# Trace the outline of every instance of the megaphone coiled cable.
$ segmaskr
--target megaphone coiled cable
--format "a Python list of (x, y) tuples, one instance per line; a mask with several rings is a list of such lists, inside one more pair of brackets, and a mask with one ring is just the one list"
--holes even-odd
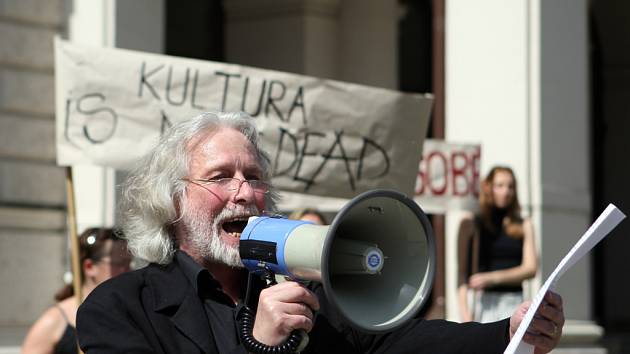
[(237, 314), (237, 319), (239, 334), (242, 344), (248, 352), (258, 354), (286, 354), (295, 353), (302, 339), (302, 334), (295, 329), (284, 343), (274, 346), (267, 345), (256, 340), (253, 335), (253, 328), (255, 317), (251, 310), (245, 305), (242, 304)]

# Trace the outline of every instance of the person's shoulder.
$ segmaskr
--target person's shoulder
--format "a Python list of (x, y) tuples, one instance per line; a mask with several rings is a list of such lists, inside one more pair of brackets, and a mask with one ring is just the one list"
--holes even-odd
[(149, 265), (146, 267), (128, 272), (123, 273), (115, 277), (108, 279), (96, 287), (87, 297), (84, 302), (84, 304), (93, 302), (104, 303), (109, 303), (122, 300), (137, 298), (137, 294), (141, 292), (143, 287), (145, 286), (147, 274), (152, 270), (153, 265)]
[(45, 352), (51, 350), (55, 344), (61, 337), (67, 325), (66, 321), (57, 306), (52, 306), (45, 310), (43, 314), (33, 323), (22, 344), (22, 352), (24, 353)]
[(76, 323), (79, 334), (88, 327), (95, 323), (95, 319), (101, 319), (108, 316), (116, 318), (124, 318), (126, 313), (135, 309), (142, 309), (142, 303), (141, 296), (145, 283), (146, 273), (150, 270), (146, 267), (134, 271), (123, 273), (100, 284), (96, 288), (91, 291), (79, 307), (77, 312)]
[[(102, 345), (103, 341), (108, 341), (108, 345), (113, 345), (118, 348), (120, 347), (109, 342), (114, 338), (121, 338), (129, 335), (129, 338), (133, 338), (136, 327), (147, 323), (148, 311), (153, 304), (150, 289), (150, 282), (146, 279), (161, 266), (150, 265), (146, 267), (121, 274), (106, 281), (97, 286), (87, 297), (79, 307), (76, 319), (78, 337), (82, 347), (88, 348)], [(112, 334), (112, 330), (103, 332), (104, 328), (118, 328), (121, 334)], [(131, 352), (128, 350), (117, 350), (117, 352)], [(133, 346), (138, 342), (128, 344)], [(123, 347), (127, 344), (119, 344)]]
[(61, 327), (65, 328), (66, 322), (62, 314), (60, 309), (56, 305), (48, 308), (41, 316), (38, 320), (41, 327), (49, 331), (53, 331)]

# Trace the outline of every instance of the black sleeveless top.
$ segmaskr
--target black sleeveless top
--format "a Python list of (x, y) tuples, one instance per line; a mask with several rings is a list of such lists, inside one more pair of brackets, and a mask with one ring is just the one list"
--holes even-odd
[[(493, 230), (488, 229), (478, 215), (475, 219), (476, 226), (479, 233), (479, 257), (478, 272), (487, 272), (506, 269), (519, 266), (522, 262), (523, 239), (516, 239), (506, 234), (503, 224), (503, 219), (506, 214), (506, 210), (494, 208), (491, 213)], [(488, 289), (489, 291), (506, 292), (513, 292), (522, 291), (522, 285), (509, 285), (503, 284)]]
[(76, 330), (70, 323), (66, 315), (58, 305), (57, 307), (66, 321), (67, 325), (63, 334), (59, 341), (57, 342), (54, 348), (54, 354), (78, 354), (78, 344), (77, 339)]

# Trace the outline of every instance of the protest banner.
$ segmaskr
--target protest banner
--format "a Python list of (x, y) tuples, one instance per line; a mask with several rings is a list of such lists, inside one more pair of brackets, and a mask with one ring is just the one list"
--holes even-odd
[(324, 196), (348, 198), (366, 190), (377, 188), (393, 188), (412, 195), (415, 175), (427, 129), (432, 100), (430, 95), (410, 94), (300, 75), (223, 63), (196, 60), (118, 49), (84, 46), (57, 39), (55, 43), (56, 113), (57, 160), (59, 165), (91, 164), (127, 169), (156, 144), (160, 136), (174, 123), (205, 111), (244, 111), (253, 117), (260, 132), (263, 149), (270, 154), (274, 185), (280, 190)]
[(479, 178), (481, 151), (480, 145), (451, 143), (440, 140), (427, 139), (424, 143), (423, 156), (419, 168), (414, 195), (414, 199), (426, 212), (442, 214), (449, 210), (466, 210), (475, 211), (478, 207), (478, 200), (480, 183)]

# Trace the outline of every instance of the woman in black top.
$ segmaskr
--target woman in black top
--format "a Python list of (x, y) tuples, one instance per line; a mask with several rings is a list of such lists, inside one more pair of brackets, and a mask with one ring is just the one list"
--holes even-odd
[[(78, 350), (75, 326), (76, 313), (80, 302), (74, 294), (73, 286), (69, 283), (55, 295), (56, 304), (45, 311), (30, 329), (22, 345), (22, 354), (34, 353), (77, 354)], [(126, 248), (126, 241), (120, 239), (112, 229), (100, 228), (90, 228), (83, 232), (79, 238), (79, 242), (82, 284), (82, 295), (84, 299), (98, 284), (129, 269), (131, 257)]]
[(495, 166), (481, 183), (479, 215), (466, 215), (460, 224), (458, 236), (459, 270), (458, 292), (461, 320), (469, 321), (489, 322), (510, 316), (515, 307), (523, 301), (522, 282), (535, 276), (537, 268), (537, 260), (533, 227), (530, 219), (522, 217), (516, 186), (516, 180), (510, 167)]

